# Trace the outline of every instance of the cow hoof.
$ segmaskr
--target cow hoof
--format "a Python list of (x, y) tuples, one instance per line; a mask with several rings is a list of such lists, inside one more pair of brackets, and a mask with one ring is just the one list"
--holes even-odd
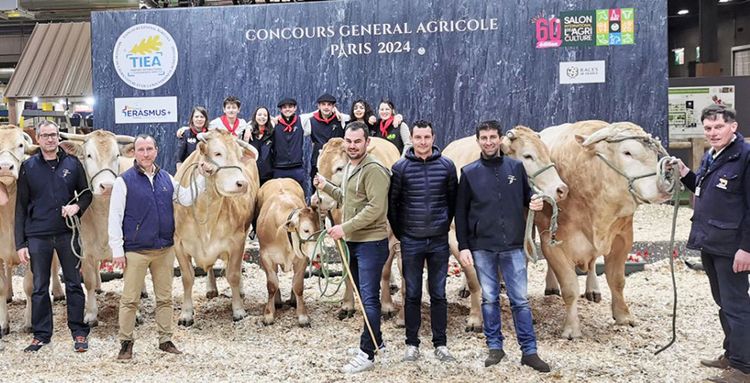
[(8, 326), (9, 327), (5, 327), (0, 330), (0, 333), (1, 331), (3, 336), (4, 336), (9, 334), (10, 332), (10, 327)]
[(58, 296), (53, 296), (53, 302), (65, 301), (66, 298), (65, 295), (62, 295)]
[(561, 296), (560, 290), (558, 289), (552, 288), (550, 289), (545, 289), (544, 294), (545, 296), (549, 296), (554, 295)]
[(300, 328), (310, 328), (311, 326), (311, 324), (309, 318), (305, 318), (303, 319), (299, 319), (298, 324)]
[(464, 288), (464, 289), (459, 290), (458, 295), (460, 298), (465, 299), (469, 297), (470, 297), (471, 293), (470, 290)]
[(143, 299), (147, 299), (148, 297), (148, 293), (144, 291), (142, 291), (140, 295), (140, 298)]
[(470, 332), (479, 333), (483, 332), (482, 326), (480, 325), (467, 325), (465, 328), (465, 332)]
[(95, 293), (98, 294), (102, 294), (103, 292), (103, 290), (101, 289), (95, 289)]
[(8, 304), (12, 303), (13, 299), (12, 297), (8, 297), (7, 299), (6, 297), (6, 303)]
[(91, 328), (99, 326), (98, 325), (98, 320), (94, 319), (95, 320), (85, 321)]
[(274, 319), (272, 318), (268, 318), (264, 317), (262, 321), (263, 325), (268, 326), (269, 326), (273, 325), (274, 321)]
[(339, 320), (342, 320), (353, 317), (355, 312), (355, 310), (351, 309), (342, 309), (338, 312), (337, 316)]
[(385, 320), (389, 320), (395, 317), (396, 315), (397, 314), (393, 311), (384, 311), (386, 312), (382, 312), (382, 318)]
[(400, 289), (399, 286), (395, 285), (390, 285), (389, 288), (390, 294), (393, 295), (397, 293)]
[(562, 333), (561, 337), (568, 340), (573, 340), (577, 338), (580, 338), (582, 334), (581, 334), (580, 330), (566, 329), (562, 331)]
[(597, 303), (601, 302), (602, 297), (600, 292), (586, 292), (584, 295), (585, 299), (589, 301)]
[(396, 326), (398, 328), (405, 328), (405, 323), (404, 319), (400, 318), (396, 321), (395, 327)]
[(178, 321), (178, 325), (181, 326), (186, 327), (190, 327), (194, 324), (194, 320), (192, 319), (179, 319)]
[(214, 298), (218, 297), (218, 292), (216, 291), (207, 291), (206, 294), (206, 298), (210, 300), (210, 299), (214, 299)]
[(245, 311), (243, 310), (239, 310), (234, 312), (232, 317), (234, 322), (237, 322), (243, 320), (247, 315)]
[(636, 323), (634, 319), (628, 315), (620, 319), (614, 318), (615, 320), (615, 324), (623, 326), (627, 325), (631, 327), (635, 327)]
[(141, 315), (137, 315), (136, 318), (136, 326), (139, 326), (144, 323), (144, 321)]

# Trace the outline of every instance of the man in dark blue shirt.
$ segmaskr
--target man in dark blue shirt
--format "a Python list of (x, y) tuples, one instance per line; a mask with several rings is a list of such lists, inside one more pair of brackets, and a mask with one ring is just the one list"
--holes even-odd
[(41, 150), (23, 163), (19, 173), (15, 217), (15, 237), (17, 253), (23, 265), (30, 261), (33, 274), (32, 323), (34, 338), (25, 351), (36, 352), (50, 342), (53, 331), (52, 310), (49, 293), (50, 274), (53, 252), (56, 251), (62, 267), (66, 290), (68, 326), (74, 339), (74, 349), (78, 352), (87, 352), (90, 327), (84, 321), (85, 296), (81, 286), (80, 263), (71, 244), (79, 254), (80, 250), (71, 230), (66, 223), (66, 219), (82, 215), (91, 202), (92, 196), (88, 189), (85, 171), (77, 158), (66, 154), (59, 146), (59, 127), (51, 121), (43, 121), (36, 126), (36, 136)]
[(540, 372), (550, 372), (550, 366), (538, 357), (532, 315), (527, 296), (527, 278), (526, 259), (523, 249), (525, 225), (525, 206), (538, 212), (543, 206), (542, 200), (532, 195), (525, 170), (521, 162), (503, 156), (500, 150), (501, 136), (499, 123), (495, 121), (484, 121), (476, 127), (476, 137), (481, 149), (481, 158), (463, 167), (458, 189), (456, 208), (456, 231), (462, 264), (475, 266), (482, 291), (482, 308), (484, 331), (489, 349), (489, 355), (485, 362), (486, 367), (499, 363), (504, 357), (500, 310), (498, 272), (502, 273), (511, 307), (517, 338), (523, 354), (520, 364), (529, 366)]
[(750, 382), (750, 298), (748, 294), (750, 269), (750, 146), (737, 130), (738, 125), (735, 119), (735, 111), (722, 105), (712, 105), (703, 109), (701, 118), (705, 136), (711, 147), (704, 157), (697, 175), (680, 162), (680, 171), (684, 185), (695, 194), (691, 231), (687, 247), (701, 252), (702, 263), (707, 274), (714, 301), (720, 307), (719, 314), (720, 322), (725, 335), (723, 346), (725, 353), (714, 360), (701, 360), (704, 366), (722, 368), (722, 374), (709, 380), (719, 382)]

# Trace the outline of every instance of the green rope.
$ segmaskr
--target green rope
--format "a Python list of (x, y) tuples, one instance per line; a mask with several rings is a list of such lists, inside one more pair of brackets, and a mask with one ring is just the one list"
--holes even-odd
[[(318, 285), (321, 297), (333, 297), (340, 291), (341, 287), (345, 282), (347, 277), (347, 272), (346, 268), (342, 268), (342, 275), (338, 277), (332, 277), (332, 271), (329, 266), (335, 259), (325, 248), (324, 244), (325, 239), (328, 235), (327, 230), (323, 229), (318, 233), (314, 233), (309, 237), (311, 238), (317, 235), (316, 243), (308, 262), (308, 268), (310, 275), (313, 275), (313, 262), (319, 255), (320, 269), (320, 273), (318, 276)], [(344, 253), (340, 257), (346, 257), (347, 264), (350, 258), (348, 247), (343, 239), (339, 239), (342, 243), (341, 247)], [(331, 285), (335, 286), (335, 290), (329, 294), (328, 291)], [(299, 238), (301, 244), (303, 240)]]

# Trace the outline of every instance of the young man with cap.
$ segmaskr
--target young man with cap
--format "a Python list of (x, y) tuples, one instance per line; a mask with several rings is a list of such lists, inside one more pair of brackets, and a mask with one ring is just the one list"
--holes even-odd
[(53, 317), (49, 291), (50, 275), (53, 252), (57, 253), (62, 269), (65, 283), (67, 306), (67, 321), (74, 340), (74, 351), (85, 352), (88, 348), (89, 325), (84, 322), (85, 295), (81, 286), (80, 263), (74, 251), (81, 252), (71, 230), (66, 223), (66, 219), (82, 215), (92, 200), (83, 166), (76, 157), (67, 155), (64, 151), (59, 149), (59, 127), (53, 122), (44, 120), (37, 125), (36, 134), (40, 147), (40, 151), (23, 162), (19, 172), (15, 216), (15, 239), (17, 252), (22, 264), (30, 262), (33, 273), (33, 294), (31, 298), (31, 318), (34, 337), (32, 343), (23, 351), (36, 352), (50, 342), (53, 331)]
[(350, 116), (339, 112), (336, 107), (336, 98), (330, 94), (325, 93), (317, 99), (318, 110), (312, 113), (301, 115), (302, 119), (308, 119), (311, 131), (310, 132), (313, 146), (311, 159), (310, 174), (311, 180), (317, 173), (317, 160), (319, 152), (330, 139), (336, 137), (344, 138), (344, 126), (349, 120)]
[(297, 101), (292, 98), (284, 98), (278, 104), (281, 114), (277, 119), (277, 124), (273, 132), (272, 142), (273, 170), (273, 178), (291, 178), (298, 182), (304, 191), (306, 196), (310, 195), (309, 176), (305, 169), (310, 162), (310, 120), (297, 114)]

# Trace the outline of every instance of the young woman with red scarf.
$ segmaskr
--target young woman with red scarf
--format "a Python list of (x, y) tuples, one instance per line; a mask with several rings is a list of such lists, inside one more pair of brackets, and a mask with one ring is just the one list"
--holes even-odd
[(195, 106), (191, 112), (191, 117), (187, 127), (180, 128), (183, 132), (182, 136), (178, 138), (178, 145), (175, 153), (176, 171), (182, 163), (197, 147), (197, 135), (202, 132), (207, 132), (207, 127), (208, 115), (206, 109), (201, 106)]
[(256, 162), (258, 167), (260, 182), (261, 186), (265, 182), (273, 178), (273, 168), (272, 155), (274, 127), (273, 121), (269, 118), (270, 116), (269, 110), (265, 106), (260, 106), (254, 111), (250, 125), (250, 129), (246, 130), (243, 136), (243, 140), (250, 143), (257, 149), (259, 156)]
[(400, 153), (405, 153), (405, 150), (412, 146), (410, 133), (408, 125), (402, 121), (396, 113), (394, 105), (390, 100), (382, 100), (379, 105), (378, 113), (380, 118), (377, 120), (375, 128), (371, 132), (371, 136), (378, 137), (388, 140), (396, 146)]

